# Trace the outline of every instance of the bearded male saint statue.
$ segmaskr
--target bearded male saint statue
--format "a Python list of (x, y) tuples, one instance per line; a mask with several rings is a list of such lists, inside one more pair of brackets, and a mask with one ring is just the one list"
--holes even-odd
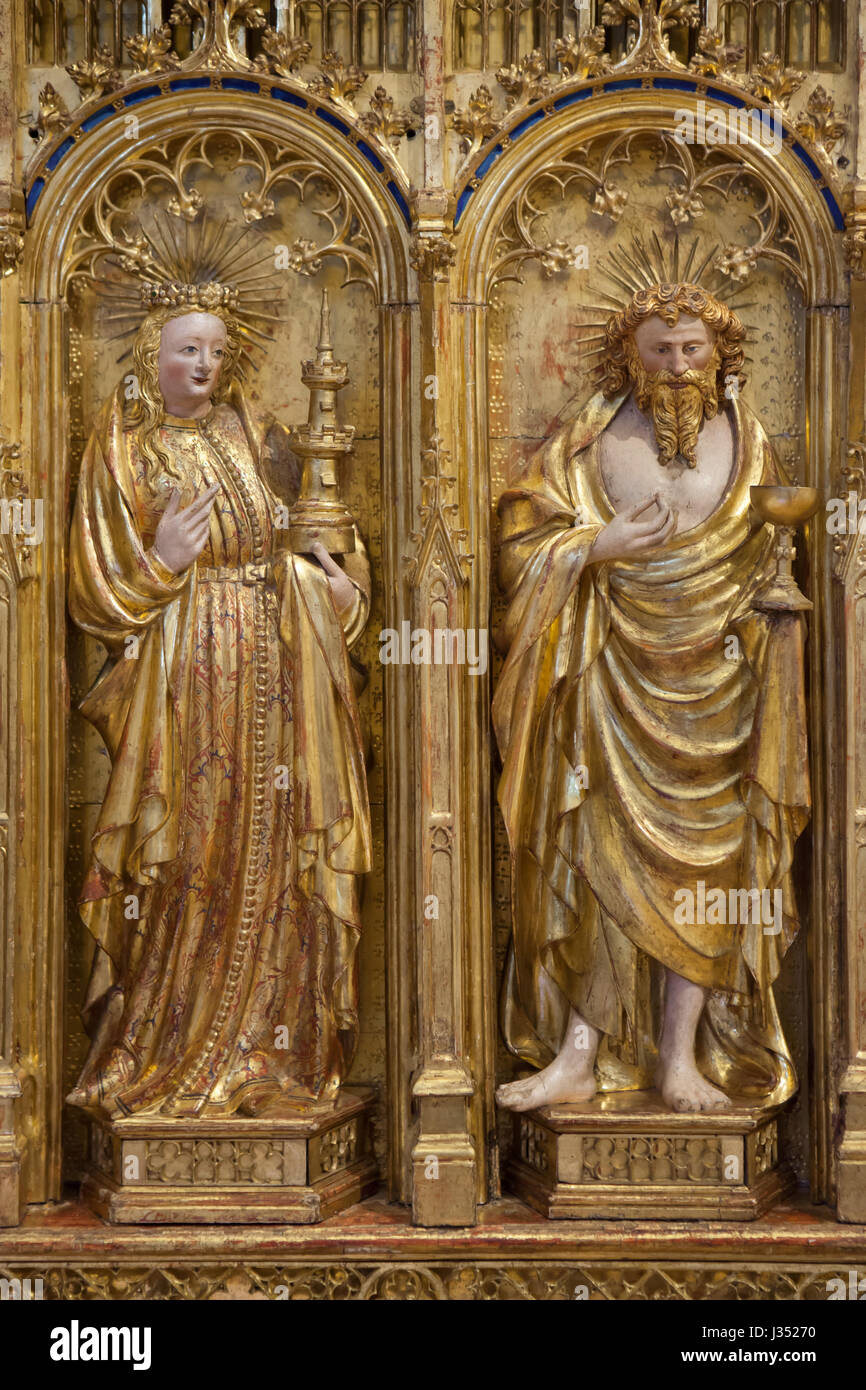
[(794, 846), (809, 817), (802, 614), (762, 612), (752, 600), (773, 571), (773, 535), (750, 506), (750, 486), (784, 482), (767, 436), (741, 398), (744, 327), (732, 311), (696, 284), (680, 283), (644, 287), (606, 325), (601, 391), (551, 435), (501, 501), (501, 582), (509, 601), (499, 642), (509, 652), (493, 702), (494, 725), (504, 765), (498, 792), (511, 852), (513, 935), (503, 988), (503, 1028), (510, 1050), (539, 1070), (497, 1089), (498, 1102), (514, 1110), (589, 1100), (597, 1091), (658, 1089), (666, 1108), (681, 1112), (779, 1104), (793, 1093), (797, 1081), (774, 1003), (773, 983), (799, 926), (790, 877)]
[(84, 455), (71, 532), (69, 604), (73, 621), (107, 648), (107, 662), (81, 707), (108, 746), (112, 770), (92, 841), (92, 858), (78, 906), (97, 944), (83, 1014), (92, 1046), (70, 1102), (112, 1120), (132, 1115), (278, 1117), (334, 1100), (350, 1062), (358, 1027), (356, 946), (360, 935), (359, 881), (370, 865), (370, 824), (361, 731), (348, 650), (364, 630), (369, 605), (369, 569), (360, 535), (343, 569), (320, 545), (314, 556), (291, 554), (267, 462), (280, 462), (284, 491), (298, 493), (297, 462), (287, 449), (286, 429), (252, 405), (236, 380), (241, 322), (232, 310), (236, 287), (210, 284), (155, 286), (132, 351), (139, 398), (127, 403), (122, 383), (103, 405)]

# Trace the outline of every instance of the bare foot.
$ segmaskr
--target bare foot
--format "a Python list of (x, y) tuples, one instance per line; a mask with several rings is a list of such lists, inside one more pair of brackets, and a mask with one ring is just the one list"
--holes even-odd
[(711, 1085), (693, 1065), (683, 1059), (676, 1058), (669, 1062), (661, 1059), (655, 1078), (657, 1086), (666, 1105), (674, 1111), (680, 1113), (710, 1111), (731, 1108), (731, 1101), (722, 1091)]
[(533, 1076), (500, 1086), (496, 1092), (497, 1103), (505, 1108), (518, 1111), (527, 1111), (540, 1106), (562, 1103), (573, 1103), (591, 1099), (596, 1093), (596, 1082), (592, 1066), (587, 1070), (585, 1065), (568, 1065), (568, 1061), (560, 1054), (551, 1064)]

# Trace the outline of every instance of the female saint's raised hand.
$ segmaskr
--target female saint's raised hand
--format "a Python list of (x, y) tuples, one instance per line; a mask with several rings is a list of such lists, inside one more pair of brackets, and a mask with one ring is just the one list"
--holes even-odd
[(175, 487), (157, 528), (153, 550), (161, 563), (175, 574), (186, 568), (196, 560), (208, 539), (210, 511), (221, 484), (214, 483), (194, 500), (187, 508), (179, 509), (180, 493)]

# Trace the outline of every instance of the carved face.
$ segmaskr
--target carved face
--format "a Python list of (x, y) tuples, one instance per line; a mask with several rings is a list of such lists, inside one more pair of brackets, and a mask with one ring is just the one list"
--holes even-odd
[(689, 370), (701, 370), (709, 363), (714, 347), (714, 334), (700, 318), (682, 315), (675, 326), (669, 328), (660, 316), (654, 315), (639, 325), (634, 332), (634, 340), (644, 368), (649, 373), (663, 372), (678, 376)]
[(169, 414), (187, 417), (206, 414), (213, 393), (216, 388), (226, 350), (226, 326), (218, 316), (202, 312), (194, 312), (170, 319), (162, 327), (159, 357), (159, 388)]
[(717, 378), (720, 361), (714, 334), (701, 319), (682, 315), (674, 327), (668, 327), (659, 315), (654, 315), (639, 325), (627, 345), (627, 358), (638, 408), (651, 416), (659, 449), (659, 462), (666, 464), (679, 455), (692, 467), (696, 466), (697, 439), (704, 420), (714, 418), (718, 410)]

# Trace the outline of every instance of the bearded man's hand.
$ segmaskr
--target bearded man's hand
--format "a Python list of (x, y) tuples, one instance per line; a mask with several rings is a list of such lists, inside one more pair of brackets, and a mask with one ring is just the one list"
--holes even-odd
[(645, 501), (637, 504), (634, 508), (617, 514), (597, 535), (589, 554), (589, 563), (630, 558), (641, 555), (660, 545), (673, 534), (677, 523), (677, 512), (666, 503), (662, 503), (657, 492)]

